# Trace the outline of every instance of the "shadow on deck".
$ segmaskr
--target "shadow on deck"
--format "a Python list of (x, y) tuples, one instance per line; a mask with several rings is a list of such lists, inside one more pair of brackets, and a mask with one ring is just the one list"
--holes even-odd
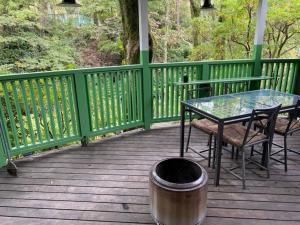
[[(22, 224), (26, 225), (35, 224), (83, 225), (88, 224), (114, 225), (137, 224), (154, 224), (149, 212), (148, 199), (148, 174), (151, 166), (158, 160), (179, 155), (179, 127), (170, 127), (168, 128), (134, 132), (97, 142), (92, 143), (87, 147), (74, 146), (33, 157), (29, 157), (18, 161), (19, 173), (17, 178), (10, 177), (3, 168), (0, 172), (0, 218), (1, 224)], [(300, 225), (300, 156), (290, 153), (289, 158), (289, 171), (285, 173), (282, 165), (272, 162), (271, 177), (266, 180), (264, 171), (257, 169), (248, 171), (247, 190), (243, 190), (240, 181), (222, 171), (221, 176), (221, 186), (217, 188), (213, 186), (213, 171), (208, 168), (209, 176), (208, 213), (204, 225), (233, 225), (237, 224), (248, 225)], [(191, 141), (194, 145), (205, 146), (207, 138), (198, 131), (194, 131)], [(295, 136), (290, 138), (289, 142), (292, 148), (300, 149), (300, 136)], [(224, 154), (223, 165), (231, 164), (230, 154)], [(189, 152), (188, 156), (201, 160)], [(207, 161), (201, 161), (201, 165), (207, 165)]]

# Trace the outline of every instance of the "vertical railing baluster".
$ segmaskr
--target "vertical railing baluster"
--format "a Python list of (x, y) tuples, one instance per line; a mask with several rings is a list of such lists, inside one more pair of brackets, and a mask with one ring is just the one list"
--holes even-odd
[(104, 85), (104, 92), (105, 100), (104, 98), (106, 109), (105, 107), (106, 115), (107, 127), (110, 128), (111, 126), (111, 120), (110, 115), (111, 115), (110, 111), (109, 98), (107, 83), (107, 74), (105, 73), (103, 73)]
[(300, 93), (299, 88), (297, 90), (297, 84), (299, 83), (300, 73), (300, 62), (295, 62), (294, 67), (293, 75), (293, 79), (291, 83), (291, 92), (294, 93), (298, 94)]
[(125, 125), (127, 122), (126, 123), (127, 119), (126, 120), (127, 116), (126, 103), (125, 88), (125, 76), (123, 71), (121, 74), (121, 85), (122, 99), (122, 103), (123, 119), (123, 124)]
[(101, 74), (96, 74), (96, 78), (98, 83), (98, 90), (99, 106), (100, 111), (101, 125), (101, 129), (104, 129), (105, 127), (105, 121), (104, 114), (105, 116), (104, 110), (104, 106), (103, 95), (102, 91), (103, 89), (103, 85), (102, 78)]
[(64, 123), (65, 129), (67, 133), (67, 136), (70, 137), (70, 133), (69, 120), (69, 116), (67, 110), (67, 103), (66, 99), (65, 92), (64, 77), (59, 77), (59, 82), (61, 97), (62, 113), (63, 113), (62, 116)]
[(54, 105), (56, 114), (56, 118), (59, 132), (60, 136), (60, 138), (63, 138), (64, 134), (63, 133), (62, 123), (61, 114), (60, 115), (61, 110), (60, 110), (58, 102), (59, 102), (57, 91), (56, 80), (56, 78), (51, 78), (52, 88), (54, 100)]
[[(91, 88), (88, 88), (91, 90), (92, 98), (89, 99), (92, 99), (93, 103), (94, 119), (94, 124), (92, 120), (92, 128), (94, 128), (96, 130), (100, 129), (99, 128), (99, 118), (98, 114), (99, 110), (97, 96), (96, 86), (97, 82), (97, 78), (96, 74), (91, 74), (89, 78), (90, 82)], [(91, 110), (92, 112), (92, 109)]]
[(50, 141), (50, 134), (48, 124), (46, 113), (45, 105), (43, 97), (41, 85), (40, 81), (41, 81), (40, 79), (36, 79), (35, 82), (37, 87), (38, 97), (40, 108), (42, 120), (44, 125), (43, 125), (45, 133), (45, 134), (47, 141)]
[(128, 106), (127, 104), (128, 108), (128, 122), (131, 123), (132, 121), (132, 104), (131, 100), (132, 96), (131, 89), (131, 82), (130, 75), (128, 71), (126, 71), (127, 87), (127, 97), (128, 101), (127, 102)]
[[(262, 76), (267, 76), (268, 72), (268, 63), (262, 63), (262, 67), (261, 65), (262, 71)], [(263, 80), (261, 82), (261, 88), (266, 88), (266, 82), (267, 81)]]
[(278, 80), (278, 73), (280, 65), (279, 63), (275, 63), (274, 80), (273, 78), (273, 80), (274, 84), (272, 85), (274, 86), (273, 89), (276, 90), (277, 90)]
[(282, 75), (282, 74), (284, 70), (284, 64), (280, 63), (279, 64), (277, 75), (277, 83), (276, 90), (280, 91), (279, 90), (281, 89)]
[[(21, 131), (22, 140), (22, 144), (26, 146), (28, 145), (27, 140), (26, 134), (27, 134), (26, 130), (25, 129), (24, 122), (21, 109), (20, 103), (18, 95), (19, 91), (17, 89), (16, 85), (16, 81), (12, 81), (13, 95), (14, 103), (16, 108), (18, 120), (20, 125)], [(4, 89), (8, 94), (5, 82), (4, 85)]]
[(160, 79), (158, 71), (158, 69), (154, 69), (156, 80), (156, 94), (157, 98), (156, 101), (156, 112), (157, 110), (156, 118), (160, 118), (160, 93), (159, 88), (161, 84), (160, 83)]
[(169, 117), (169, 93), (170, 95), (169, 90), (169, 68), (165, 68), (166, 84), (166, 93), (165, 91), (166, 97), (166, 117)]
[(57, 138), (56, 132), (56, 128), (54, 122), (54, 118), (52, 110), (52, 103), (50, 93), (50, 88), (48, 82), (48, 78), (44, 78), (45, 87), (47, 103), (48, 110), (47, 110), (49, 115), (50, 121), (51, 126), (52, 130), (53, 139), (56, 140)]
[[(17, 128), (12, 107), (11, 102), (9, 98), (10, 95), (7, 87), (7, 83), (5, 81), (3, 82), (2, 83), (3, 91), (6, 108), (8, 115), (9, 121), (12, 129), (12, 133), (14, 138), (16, 147), (19, 147), (20, 145)], [(24, 139), (26, 139), (25, 134), (24, 132), (23, 134), (24, 129), (22, 128), (23, 122), (22, 120), (20, 123), (19, 121), (21, 128), (23, 145), (24, 143)], [(15, 105), (16, 107), (18, 120), (20, 120), (19, 116), (20, 114), (16, 105), (16, 102)], [(13, 95), (15, 95), (15, 90), (13, 90)], [(6, 121), (4, 120), (3, 120), (4, 122)], [(2, 102), (1, 105), (2, 107)], [(6, 123), (5, 124), (6, 126)]]
[[(141, 89), (142, 82), (141, 78), (142, 78), (141, 74), (141, 70), (138, 70), (136, 74), (137, 86), (137, 93), (138, 109), (138, 120), (141, 121), (143, 120), (143, 113), (142, 108), (143, 110), (142, 103), (143, 105), (142, 98), (142, 87)], [(152, 114), (153, 116), (153, 111)]]
[(67, 77), (66, 79), (67, 85), (67, 93), (69, 104), (69, 110), (71, 115), (72, 127), (73, 134), (76, 135), (78, 132), (78, 127), (77, 118), (79, 121), (79, 119), (76, 115), (76, 109), (74, 101), (75, 95), (73, 90), (74, 86), (72, 85), (73, 81), (71, 77)]
[[(175, 100), (176, 98), (175, 106), (175, 115), (178, 116), (179, 116), (179, 109), (180, 105), (179, 103), (180, 99), (179, 94), (179, 88), (178, 84), (175, 88), (176, 92), (175, 93)], [(177, 66), (175, 70), (176, 76), (176, 82), (179, 82), (179, 70)]]
[(34, 88), (33, 84), (32, 79), (29, 79), (29, 88), (31, 100), (31, 104), (33, 108), (33, 112), (34, 116), (35, 124), (37, 131), (38, 138), (38, 142), (43, 142), (43, 140), (41, 132), (41, 126), (39, 120), (39, 118), (37, 108), (37, 104), (38, 106), (34, 92)]
[(27, 100), (27, 96), (25, 88), (24, 80), (21, 80), (20, 83), (21, 90), (23, 103), (24, 103), (25, 114), (29, 131), (30, 136), (32, 143), (30, 144), (35, 144), (35, 136), (33, 130), (32, 122), (31, 119), (31, 115), (28, 102)]
[(33, 130), (32, 123), (30, 115), (31, 115), (30, 112), (29, 105), (27, 100), (27, 96), (25, 88), (24, 80), (22, 80), (20, 81), (21, 93), (22, 93), (21, 97), (23, 101), (24, 105), (25, 113), (26, 120), (29, 132), (30, 138), (32, 142), (31, 144), (35, 144), (35, 136)]
[(113, 81), (114, 77), (113, 73), (109, 72), (111, 73), (108, 73), (109, 78), (108, 82), (109, 80), (110, 90), (110, 94), (109, 96), (111, 108), (112, 119), (112, 123), (115, 128), (116, 124), (116, 118), (115, 105), (115, 101), (114, 86)]
[(170, 68), (171, 72), (171, 78), (170, 82), (171, 90), (171, 95), (170, 100), (171, 98), (170, 104), (171, 102), (170, 106), (171, 110), (170, 115), (172, 117), (174, 117), (174, 67), (172, 67)]
[(119, 82), (119, 74), (118, 72), (114, 72), (115, 77), (116, 93), (116, 102), (117, 118), (117, 123), (119, 127), (122, 123), (121, 113), (120, 98)]
[(283, 84), (281, 90), (281, 91), (286, 92), (287, 88), (288, 80), (290, 76), (290, 63), (286, 63), (284, 75), (283, 73)]
[(136, 84), (135, 73), (134, 69), (131, 73), (131, 85), (132, 89), (131, 87), (132, 92), (131, 90), (132, 96), (131, 94), (132, 108), (132, 119), (135, 123), (136, 119), (136, 112), (137, 114), (136, 105)]

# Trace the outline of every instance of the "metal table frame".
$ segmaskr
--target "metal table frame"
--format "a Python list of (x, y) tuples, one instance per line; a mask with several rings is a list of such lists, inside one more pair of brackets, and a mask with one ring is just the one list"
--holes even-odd
[[(185, 118), (186, 112), (192, 112), (196, 114), (212, 121), (218, 124), (218, 130), (216, 150), (216, 165), (214, 181), (215, 185), (219, 186), (220, 175), (221, 165), (221, 160), (223, 145), (223, 134), (224, 126), (230, 124), (246, 121), (250, 119), (251, 113), (247, 113), (237, 116), (228, 117), (222, 119), (207, 112), (198, 108), (194, 107), (187, 102), (182, 100), (181, 105), (181, 123), (180, 128), (181, 132), (180, 137), (180, 157), (184, 157), (184, 148)], [(295, 105), (289, 105), (281, 107), (280, 113), (288, 112), (294, 109)], [(263, 152), (263, 156), (262, 163), (267, 164), (268, 157), (265, 157), (268, 148), (264, 148)], [(228, 96), (232, 96), (232, 94), (227, 94)], [(248, 92), (243, 92), (242, 92), (244, 94)], [(249, 91), (250, 93), (254, 91)]]

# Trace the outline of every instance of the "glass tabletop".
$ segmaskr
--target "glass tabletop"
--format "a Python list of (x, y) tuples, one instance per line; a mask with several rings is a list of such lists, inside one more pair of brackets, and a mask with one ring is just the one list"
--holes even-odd
[(288, 107), (296, 105), (297, 101), (300, 100), (300, 96), (282, 92), (274, 90), (266, 89), (261, 89), (263, 90), (258, 90), (239, 93), (231, 94), (234, 98), (238, 98), (248, 102), (256, 102), (260, 104), (265, 105), (270, 107), (282, 104), (282, 107)]
[(184, 102), (185, 104), (198, 110), (206, 113), (210, 115), (219, 119), (230, 119), (236, 117), (242, 116), (246, 116), (251, 114), (253, 109), (262, 109), (271, 107), (280, 104), (284, 107), (291, 106), (295, 105), (300, 98), (300, 96), (285, 93), (273, 90), (268, 90), (264, 89), (262, 90), (258, 90), (238, 93), (218, 96), (208, 97), (196, 99), (189, 100)]

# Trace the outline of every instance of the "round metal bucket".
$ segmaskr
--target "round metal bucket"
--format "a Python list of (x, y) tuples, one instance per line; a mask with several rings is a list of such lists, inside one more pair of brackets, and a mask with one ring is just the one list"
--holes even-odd
[(207, 203), (207, 182), (208, 178), (207, 173), (199, 164), (191, 160), (184, 158), (168, 158), (156, 163), (151, 169), (149, 178), (150, 184), (150, 206), (152, 215), (156, 223), (162, 225), (197, 225), (202, 223), (206, 215)]

